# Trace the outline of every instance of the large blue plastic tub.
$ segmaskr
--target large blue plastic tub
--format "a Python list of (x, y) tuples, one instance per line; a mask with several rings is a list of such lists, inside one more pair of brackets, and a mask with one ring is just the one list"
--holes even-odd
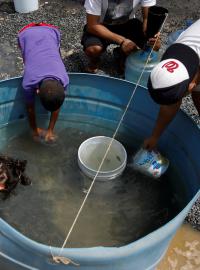
[[(193, 204), (200, 194), (200, 132), (191, 119), (182, 112), (179, 112), (176, 118), (161, 139), (159, 147), (170, 160), (171, 164), (175, 164), (179, 177), (172, 184), (173, 188), (178, 191), (180, 187), (182, 209), (178, 215), (169, 222), (163, 226), (142, 238), (128, 245), (117, 248), (109, 248), (101, 247), (73, 249), (65, 248), (61, 256), (65, 256), (80, 264), (80, 266), (57, 264), (52, 262), (49, 247), (33, 241), (27, 238), (8, 225), (4, 220), (0, 219), (0, 269), (5, 270), (17, 270), (30, 269), (35, 270), (62, 269), (75, 270), (73, 269), (88, 270), (146, 270), (154, 269), (165, 253), (170, 241), (178, 228), (182, 223)], [(84, 74), (70, 74), (70, 85), (65, 103), (62, 109), (60, 117), (70, 119), (76, 121), (81, 116), (82, 125), (93, 125), (98, 118), (107, 126), (115, 128), (134, 88), (134, 84), (125, 81), (107, 77)], [(134, 132), (138, 141), (138, 147), (145, 137), (149, 135), (153, 127), (158, 108), (151, 100), (144, 87), (138, 87), (134, 98), (123, 122), (122, 129), (127, 130), (127, 142), (131, 143), (131, 133)], [(26, 112), (22, 97), (21, 82), (21, 78), (12, 79), (0, 82), (0, 126), (1, 126), (25, 116)], [(93, 117), (93, 123), (84, 122), (84, 116), (89, 115)], [(45, 113), (39, 105), (38, 107), (38, 114)], [(59, 253), (59, 248), (52, 249), (54, 255)]]

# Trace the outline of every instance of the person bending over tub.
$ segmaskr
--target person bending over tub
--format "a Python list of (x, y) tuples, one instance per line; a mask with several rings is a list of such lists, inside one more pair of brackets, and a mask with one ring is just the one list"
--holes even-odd
[(191, 93), (192, 99), (200, 117), (200, 19), (199, 19), (183, 32), (173, 44), (169, 46), (163, 55), (160, 63), (153, 68), (148, 81), (148, 90), (153, 100), (160, 105), (160, 109), (158, 115), (154, 128), (149, 138), (144, 141), (144, 148), (151, 150), (156, 148), (159, 139), (170, 123), (174, 119), (176, 114), (180, 108), (183, 97), (190, 93)]
[[(47, 142), (55, 141), (56, 137), (53, 131), (58, 117), (60, 108), (64, 101), (67, 87), (69, 83), (68, 75), (60, 55), (60, 43), (61, 37), (59, 29), (53, 25), (42, 23), (37, 24), (35, 23), (31, 23), (20, 30), (18, 34), (18, 41), (21, 51), (24, 63), (24, 71), (22, 84), (26, 101), (28, 114), (29, 123), (32, 130), (33, 137), (36, 141), (42, 138)], [(37, 126), (35, 110), (35, 96), (38, 95), (43, 106), (47, 110), (51, 112), (49, 124), (47, 130), (45, 130)]]

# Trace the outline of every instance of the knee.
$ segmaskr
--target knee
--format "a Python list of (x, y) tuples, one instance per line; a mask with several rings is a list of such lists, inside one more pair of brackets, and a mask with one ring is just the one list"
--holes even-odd
[(87, 56), (92, 57), (96, 57), (100, 56), (103, 51), (103, 48), (101, 46), (97, 45), (92, 45), (94, 46), (90, 46), (85, 49), (85, 52)]

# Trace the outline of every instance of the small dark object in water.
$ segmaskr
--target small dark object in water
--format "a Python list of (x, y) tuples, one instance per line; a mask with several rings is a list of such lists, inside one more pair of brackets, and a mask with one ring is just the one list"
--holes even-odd
[(23, 185), (29, 185), (31, 184), (31, 180), (26, 176), (25, 171), (26, 166), (27, 162), (28, 161), (24, 160), (15, 159), (11, 157), (3, 155), (0, 155), (0, 191), (4, 192), (6, 196), (5, 199), (17, 185), (19, 182)]
[(116, 159), (121, 162), (121, 160), (119, 156), (116, 156)]

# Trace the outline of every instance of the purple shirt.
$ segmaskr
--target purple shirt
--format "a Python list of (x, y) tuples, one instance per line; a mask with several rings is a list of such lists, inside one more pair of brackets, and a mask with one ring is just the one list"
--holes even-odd
[(44, 79), (55, 79), (61, 82), (65, 88), (69, 83), (69, 79), (64, 65), (61, 58), (60, 53), (60, 33), (58, 29), (46, 26), (34, 26), (27, 29), (21, 32), (18, 36), (19, 44), (21, 48), (22, 54), (24, 61), (24, 72), (22, 85), (24, 90), (26, 101), (29, 103), (33, 103), (36, 90), (37, 90), (40, 82)]

